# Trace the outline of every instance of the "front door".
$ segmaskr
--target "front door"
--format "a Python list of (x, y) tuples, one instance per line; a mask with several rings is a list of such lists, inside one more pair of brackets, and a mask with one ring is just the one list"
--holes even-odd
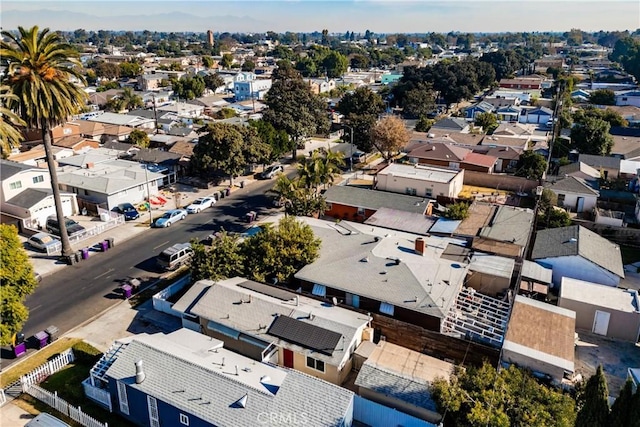
[(578, 197), (577, 200), (576, 212), (581, 213), (584, 211), (584, 197)]
[(293, 368), (294, 360), (293, 353), (291, 350), (287, 349), (283, 349), (284, 365), (285, 367), (289, 368)]
[(600, 335), (606, 336), (607, 334), (609, 321), (610, 317), (610, 313), (596, 310), (593, 327), (593, 332)]

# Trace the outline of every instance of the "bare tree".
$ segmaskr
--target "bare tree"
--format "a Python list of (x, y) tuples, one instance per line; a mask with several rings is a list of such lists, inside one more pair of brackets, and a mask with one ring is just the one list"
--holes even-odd
[(387, 162), (391, 160), (397, 152), (401, 150), (408, 142), (410, 137), (409, 133), (405, 127), (403, 120), (396, 116), (385, 116), (377, 122), (371, 131), (371, 143), (381, 154)]

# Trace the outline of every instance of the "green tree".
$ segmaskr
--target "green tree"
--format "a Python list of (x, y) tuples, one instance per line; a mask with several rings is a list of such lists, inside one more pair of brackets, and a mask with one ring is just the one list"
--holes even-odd
[(609, 155), (613, 146), (613, 137), (609, 134), (610, 124), (602, 119), (588, 116), (575, 123), (571, 130), (570, 136), (573, 144), (578, 151), (583, 154), (604, 155)]
[(249, 126), (255, 128), (261, 141), (271, 147), (271, 154), (269, 160), (272, 161), (276, 161), (284, 154), (292, 150), (293, 148), (293, 143), (284, 130), (277, 131), (272, 124), (261, 119), (259, 120), (249, 120)]
[(407, 91), (402, 104), (404, 117), (413, 119), (418, 118), (425, 117), (435, 109), (435, 94), (431, 88), (424, 84), (421, 84), (416, 87)]
[(244, 257), (240, 250), (238, 237), (223, 231), (216, 233), (211, 242), (211, 247), (209, 248), (195, 240), (191, 242), (194, 253), (191, 261), (190, 270), (192, 281), (196, 281), (205, 279), (214, 281), (227, 278), (244, 275)]
[(148, 148), (150, 144), (150, 140), (149, 136), (145, 131), (138, 129), (133, 129), (127, 138), (127, 142), (133, 145), (143, 148)]
[(306, 188), (317, 191), (320, 185), (325, 186), (333, 183), (336, 176), (340, 174), (340, 166), (344, 166), (344, 160), (342, 154), (338, 152), (334, 152), (329, 149), (322, 151), (318, 150), (314, 151), (310, 157), (304, 159), (298, 166), (298, 172), (299, 184)]
[(10, 104), (19, 100), (15, 95), (10, 92), (10, 88), (4, 85), (0, 87), (0, 151), (2, 155), (2, 158), (7, 158), (13, 148), (18, 147), (23, 139), (21, 132), (15, 126), (24, 126), (25, 122), (10, 109)]
[(0, 345), (10, 345), (13, 335), (21, 330), (24, 323), (28, 317), (28, 310), (24, 305), (24, 299), (35, 290), (37, 283), (31, 263), (19, 239), (17, 229), (10, 225), (0, 224), (0, 280), (2, 284), (0, 316)]
[(144, 105), (142, 98), (138, 95), (129, 87), (125, 87), (119, 97), (122, 101), (122, 108), (129, 110), (141, 107)]
[(351, 68), (365, 70), (369, 68), (369, 64), (370, 64), (369, 58), (365, 55), (361, 54), (356, 54), (351, 57), (351, 59), (350, 64)]
[(585, 118), (589, 117), (601, 119), (607, 122), (612, 127), (624, 127), (628, 126), (628, 121), (623, 118), (621, 114), (614, 110), (610, 108), (602, 109), (590, 107), (586, 107), (577, 111), (573, 114), (572, 120), (576, 122), (581, 122), (585, 120)]
[(533, 180), (540, 180), (547, 168), (547, 163), (545, 158), (541, 155), (529, 150), (523, 152), (520, 156), (517, 163), (515, 175), (518, 176)]
[(103, 61), (98, 63), (95, 68), (95, 72), (97, 77), (104, 78), (110, 80), (116, 79), (120, 77), (120, 69), (119, 65), (115, 63), (107, 62)]
[[(345, 116), (345, 120), (353, 130), (353, 143), (361, 150), (367, 152), (372, 151), (370, 132), (378, 117), (384, 111), (384, 103), (381, 96), (367, 87), (360, 87), (354, 91), (344, 94), (336, 109)], [(345, 136), (347, 142), (351, 141), (351, 134)]]
[(280, 282), (288, 282), (296, 272), (306, 265), (316, 260), (319, 255), (321, 241), (314, 234), (310, 226), (290, 216), (282, 218), (276, 227), (266, 227), (260, 232), (244, 241), (241, 245), (241, 250), (244, 255), (246, 271), (254, 280), (265, 282), (275, 278)]
[[(627, 379), (618, 397), (612, 406), (607, 426), (614, 427), (625, 427), (640, 426), (640, 405), (636, 408), (634, 408), (634, 402), (633, 383), (631, 379)], [(637, 391), (638, 397), (640, 392)], [(640, 404), (639, 400), (636, 404)]]
[(493, 426), (498, 427), (518, 426), (543, 427), (555, 426), (560, 427), (572, 427), (575, 416), (575, 405), (573, 399), (567, 395), (540, 384), (528, 372), (518, 368), (513, 365), (498, 372), (486, 362), (481, 368), (471, 367), (457, 370), (448, 380), (438, 379), (433, 382), (431, 391), (440, 413), (446, 414), (443, 425), (475, 427)]
[(226, 54), (223, 54), (221, 59), (220, 61), (220, 65), (224, 68), (231, 68), (231, 64), (232, 65), (234, 60), (233, 55), (229, 53), (224, 53)]
[(287, 71), (287, 74), (279, 74), (285, 77), (275, 80), (271, 88), (267, 93), (264, 101), (269, 108), (263, 115), (263, 119), (273, 125), (276, 129), (285, 131), (294, 144), (293, 159), (296, 160), (296, 149), (305, 138), (315, 134), (322, 134), (328, 131), (330, 125), (325, 101), (320, 97), (312, 93), (309, 87), (300, 76), (291, 71)]
[(322, 61), (322, 65), (328, 78), (338, 78), (342, 76), (347, 70), (349, 63), (347, 57), (340, 53), (332, 50)]
[(201, 97), (204, 92), (205, 86), (205, 82), (203, 77), (198, 75), (193, 76), (185, 76), (180, 79), (171, 78), (171, 82), (172, 88), (176, 97), (183, 99), (189, 100)]
[(211, 56), (202, 56), (202, 58), (201, 58), (203, 66), (207, 68), (211, 68), (214, 64), (215, 62)]
[(139, 76), (143, 73), (143, 67), (139, 63), (135, 62), (131, 62), (127, 61), (127, 62), (120, 63), (119, 68), (120, 66), (120, 76), (124, 77), (133, 78)]
[(243, 173), (247, 166), (252, 163), (262, 163), (269, 157), (270, 147), (262, 142), (254, 128), (233, 125), (222, 123), (214, 123), (208, 125), (200, 131), (201, 135), (192, 155), (190, 163), (194, 172), (205, 176), (211, 171), (219, 171), (230, 177), (231, 186), (235, 177)]
[(208, 74), (203, 77), (204, 82), (206, 88), (214, 92), (220, 87), (224, 86), (225, 84), (224, 79), (217, 73), (213, 73), (215, 74)]
[(393, 157), (399, 151), (409, 142), (410, 136), (404, 124), (403, 120), (395, 116), (385, 116), (377, 122), (375, 126), (371, 130), (371, 143), (388, 163)]
[(494, 129), (497, 125), (497, 119), (495, 115), (489, 112), (484, 112), (476, 115), (474, 122), (476, 126), (479, 126), (483, 128), (487, 134), (490, 129)]
[(456, 202), (456, 203), (448, 205), (446, 210), (443, 216), (446, 218), (456, 220), (461, 220), (467, 218), (469, 214), (469, 205), (464, 202)]
[(254, 62), (250, 60), (245, 60), (242, 65), (241, 70), (244, 71), (248, 72), (252, 72), (255, 70), (256, 66), (255, 62)]
[(613, 90), (607, 89), (600, 89), (591, 93), (589, 97), (589, 103), (599, 105), (615, 105), (616, 101), (615, 100), (615, 94)]
[(581, 406), (576, 418), (576, 427), (608, 427), (609, 408), (608, 403), (608, 389), (606, 379), (601, 365), (599, 365), (595, 374), (588, 379), (582, 396), (579, 403)]
[[(51, 137), (51, 129), (65, 122), (69, 118), (81, 110), (85, 103), (87, 96), (81, 87), (71, 82), (72, 77), (83, 83), (84, 79), (81, 73), (82, 67), (78, 57), (78, 52), (69, 45), (61, 41), (60, 36), (45, 29), (40, 32), (38, 26), (27, 29), (19, 26), (17, 35), (11, 32), (3, 31), (0, 43), (0, 56), (8, 66), (6, 73), (5, 82), (18, 98), (18, 113), (30, 129), (37, 129), (41, 131), (56, 209), (56, 214), (59, 219), (64, 217), (61, 200), (55, 160), (53, 156)], [(71, 256), (73, 252), (64, 221), (59, 221), (63, 256)]]
[(413, 129), (417, 132), (428, 132), (435, 122), (435, 120), (429, 119), (425, 117), (421, 117), (416, 124), (415, 129)]
[(304, 186), (299, 178), (292, 179), (281, 173), (276, 180), (274, 186), (268, 193), (275, 195), (278, 201), (279, 205), (285, 207), (285, 215), (302, 216), (314, 216), (318, 215), (326, 210), (326, 201), (322, 194), (315, 189)]

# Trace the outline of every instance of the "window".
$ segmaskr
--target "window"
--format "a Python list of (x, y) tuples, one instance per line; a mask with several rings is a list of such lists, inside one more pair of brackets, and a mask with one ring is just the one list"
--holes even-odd
[(39, 183), (44, 181), (44, 176), (42, 175), (38, 175), (40, 176), (36, 176), (32, 179), (34, 184)]
[(20, 189), (22, 187), (21, 182), (22, 181), (18, 181), (10, 183), (10, 189), (14, 190), (16, 189)]
[(313, 291), (312, 289), (312, 294), (317, 296), (326, 297), (326, 287), (323, 285), (318, 284), (314, 284)]
[(311, 357), (307, 356), (306, 363), (307, 367), (308, 367), (313, 369), (324, 373), (325, 371), (325, 366), (323, 361), (318, 360)]
[(189, 426), (189, 420), (188, 416), (184, 414), (180, 414), (180, 423), (184, 425)]
[(414, 197), (417, 193), (416, 189), (414, 188), (406, 187), (405, 192), (405, 194), (412, 195), (414, 195)]
[(460, 164), (457, 162), (449, 162), (449, 168), (455, 170), (459, 170), (460, 168)]
[(157, 402), (156, 398), (151, 396), (147, 396), (148, 409), (149, 417), (149, 423), (150, 427), (160, 427), (159, 417), (158, 410)]
[(332, 209), (332, 204), (329, 202), (327, 202), (326, 205), (326, 211), (331, 211)]
[(384, 314), (386, 314), (392, 316), (394, 315), (394, 306), (391, 304), (384, 302), (382, 302), (380, 306), (380, 310), (379, 311)]
[(431, 197), (433, 193), (433, 189), (431, 188), (426, 188), (425, 192), (425, 196), (427, 197)]
[(558, 196), (557, 200), (558, 206), (563, 206), (564, 204), (565, 199), (565, 195), (563, 194), (558, 194)]
[(118, 381), (117, 384), (118, 397), (119, 401), (120, 411), (124, 414), (129, 415), (129, 408), (127, 395), (126, 386), (124, 383)]

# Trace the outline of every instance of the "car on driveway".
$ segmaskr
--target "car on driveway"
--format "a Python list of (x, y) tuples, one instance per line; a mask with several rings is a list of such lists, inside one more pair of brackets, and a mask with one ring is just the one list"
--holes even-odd
[(262, 172), (261, 177), (263, 179), (271, 179), (280, 173), (283, 173), (284, 169), (285, 168), (281, 165), (277, 164), (276, 165), (272, 165), (268, 167)]
[(60, 240), (46, 233), (41, 232), (33, 235), (26, 242), (33, 248), (47, 253), (55, 251), (61, 249), (61, 244)]
[(210, 208), (216, 201), (214, 197), (209, 196), (207, 197), (202, 197), (198, 198), (191, 203), (186, 209), (189, 214), (202, 212), (200, 211)]
[(154, 223), (154, 227), (162, 228), (169, 227), (174, 223), (187, 217), (187, 211), (183, 209), (173, 209), (175, 210), (170, 210), (166, 212), (160, 218), (156, 219)]
[(140, 215), (136, 208), (130, 203), (121, 203), (112, 210), (124, 216), (125, 220), (126, 221), (138, 219)]

